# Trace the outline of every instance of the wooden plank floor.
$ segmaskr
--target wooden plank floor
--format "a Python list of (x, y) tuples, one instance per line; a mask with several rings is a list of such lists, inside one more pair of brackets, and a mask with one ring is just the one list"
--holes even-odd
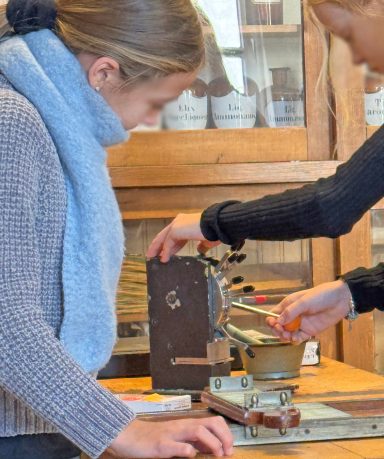
[[(300, 377), (289, 381), (300, 386), (294, 397), (295, 402), (306, 402), (338, 400), (352, 400), (361, 399), (384, 398), (384, 377), (379, 376), (329, 359), (323, 358), (320, 366), (303, 368)], [(234, 459), (262, 459), (266, 458), (273, 459), (295, 459), (299, 458), (314, 459), (355, 459), (359, 458), (372, 459), (384, 459), (384, 438), (376, 438), (374, 439), (366, 439), (318, 442), (252, 446), (235, 448)], [(151, 388), (151, 378), (127, 378), (101, 381), (102, 385), (114, 392), (144, 391)], [(198, 459), (209, 458), (213, 456), (199, 455)]]

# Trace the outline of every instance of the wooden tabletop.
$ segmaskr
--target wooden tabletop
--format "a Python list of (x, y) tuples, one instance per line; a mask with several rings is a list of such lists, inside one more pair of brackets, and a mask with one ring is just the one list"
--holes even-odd
[[(289, 382), (299, 384), (299, 388), (294, 397), (294, 403), (319, 401), (368, 399), (377, 398), (384, 398), (384, 377), (358, 369), (330, 359), (323, 358), (320, 366), (308, 367), (302, 367), (300, 378), (290, 379)], [(261, 445), (235, 448), (234, 459), (266, 458), (281, 459), (294, 459), (298, 458), (315, 459), (355, 459), (359, 458), (374, 459), (384, 459), (384, 438), (318, 442), (298, 443), (271, 445)], [(102, 385), (114, 392), (126, 392), (147, 390), (151, 388), (151, 378), (128, 378), (100, 381)], [(199, 455), (198, 459), (207, 458), (212, 456)]]

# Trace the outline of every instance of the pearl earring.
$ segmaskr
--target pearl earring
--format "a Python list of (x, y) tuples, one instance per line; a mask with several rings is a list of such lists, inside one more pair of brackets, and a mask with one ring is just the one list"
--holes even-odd
[(96, 86), (95, 89), (96, 92), (100, 92), (101, 88), (98, 86)]

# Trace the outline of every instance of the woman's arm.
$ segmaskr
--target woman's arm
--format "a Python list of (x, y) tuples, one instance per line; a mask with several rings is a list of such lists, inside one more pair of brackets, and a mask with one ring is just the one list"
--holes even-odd
[(110, 393), (105, 390), (90, 376), (83, 371), (65, 350), (55, 335), (55, 331), (46, 321), (41, 307), (42, 297), (41, 284), (43, 269), (40, 259), (38, 238), (36, 230), (37, 208), (41, 183), (39, 175), (42, 151), (51, 148), (46, 131), (36, 112), (17, 96), (7, 95), (2, 91), (0, 117), (0, 357), (0, 386), (28, 406), (91, 457), (98, 457), (134, 417), (133, 413)]
[(380, 263), (376, 267), (368, 269), (361, 267), (343, 275), (341, 277), (348, 286), (356, 306), (357, 312), (362, 313), (369, 312), (376, 308), (384, 312), (384, 263)]
[[(267, 322), (279, 337), (284, 340), (302, 341), (319, 333), (343, 319), (350, 310), (350, 299), (354, 301), (356, 312), (361, 313), (370, 312), (375, 308), (384, 311), (384, 263), (381, 263), (372, 269), (358, 268), (346, 274), (342, 275), (340, 280), (320, 285), (310, 289), (296, 292), (288, 296), (278, 305), (272, 311), (281, 315), (278, 319), (268, 317)], [(290, 333), (284, 329), (284, 325), (294, 320), (299, 314), (302, 318), (300, 330)]]
[(337, 172), (332, 176), (301, 188), (262, 198), (258, 200), (241, 203), (232, 201), (211, 206), (202, 214), (201, 229), (205, 238), (212, 241), (217, 240), (230, 244), (243, 239), (276, 240), (289, 240), (323, 236), (335, 238), (350, 231), (352, 227), (372, 205), (384, 196), (384, 126), (344, 164), (338, 167)]
[[(162, 261), (166, 261), (182, 247), (188, 240), (209, 241), (220, 241), (230, 245), (244, 239), (273, 240), (290, 240), (323, 236), (335, 238), (350, 231), (352, 227), (370, 207), (384, 195), (384, 126), (358, 150), (349, 161), (339, 167), (334, 175), (298, 189), (288, 191), (248, 202), (230, 201), (213, 205), (200, 214), (181, 214), (155, 238), (146, 254), (150, 257), (161, 255)], [(203, 242), (203, 246), (208, 244)]]

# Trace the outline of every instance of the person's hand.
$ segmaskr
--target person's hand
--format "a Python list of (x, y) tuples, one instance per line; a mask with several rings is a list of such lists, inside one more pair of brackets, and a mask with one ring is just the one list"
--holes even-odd
[[(271, 311), (275, 313), (280, 314), (279, 318), (270, 317), (266, 319), (267, 324), (270, 326), (274, 334), (283, 340), (300, 343), (319, 333), (338, 322), (348, 314), (350, 305), (351, 294), (347, 284), (340, 280), (323, 284), (311, 289), (293, 293), (287, 297)], [(301, 323), (300, 330), (291, 333), (285, 330), (283, 326), (301, 315)]]
[(199, 452), (206, 454), (212, 454), (218, 457), (233, 455), (233, 439), (229, 427), (222, 417), (217, 416), (208, 418), (175, 420), (174, 421), (152, 422), (136, 420), (132, 421), (118, 436), (100, 459), (113, 458), (125, 459), (130, 458), (162, 458), (181, 457), (186, 458), (193, 457)]
[(146, 258), (152, 258), (160, 255), (161, 262), (168, 262), (171, 256), (180, 251), (186, 244), (189, 240), (199, 241), (197, 249), (200, 253), (204, 253), (211, 248), (220, 244), (220, 242), (211, 242), (206, 240), (203, 235), (200, 227), (201, 213), (194, 213), (192, 214), (180, 214), (154, 238), (147, 251)]

